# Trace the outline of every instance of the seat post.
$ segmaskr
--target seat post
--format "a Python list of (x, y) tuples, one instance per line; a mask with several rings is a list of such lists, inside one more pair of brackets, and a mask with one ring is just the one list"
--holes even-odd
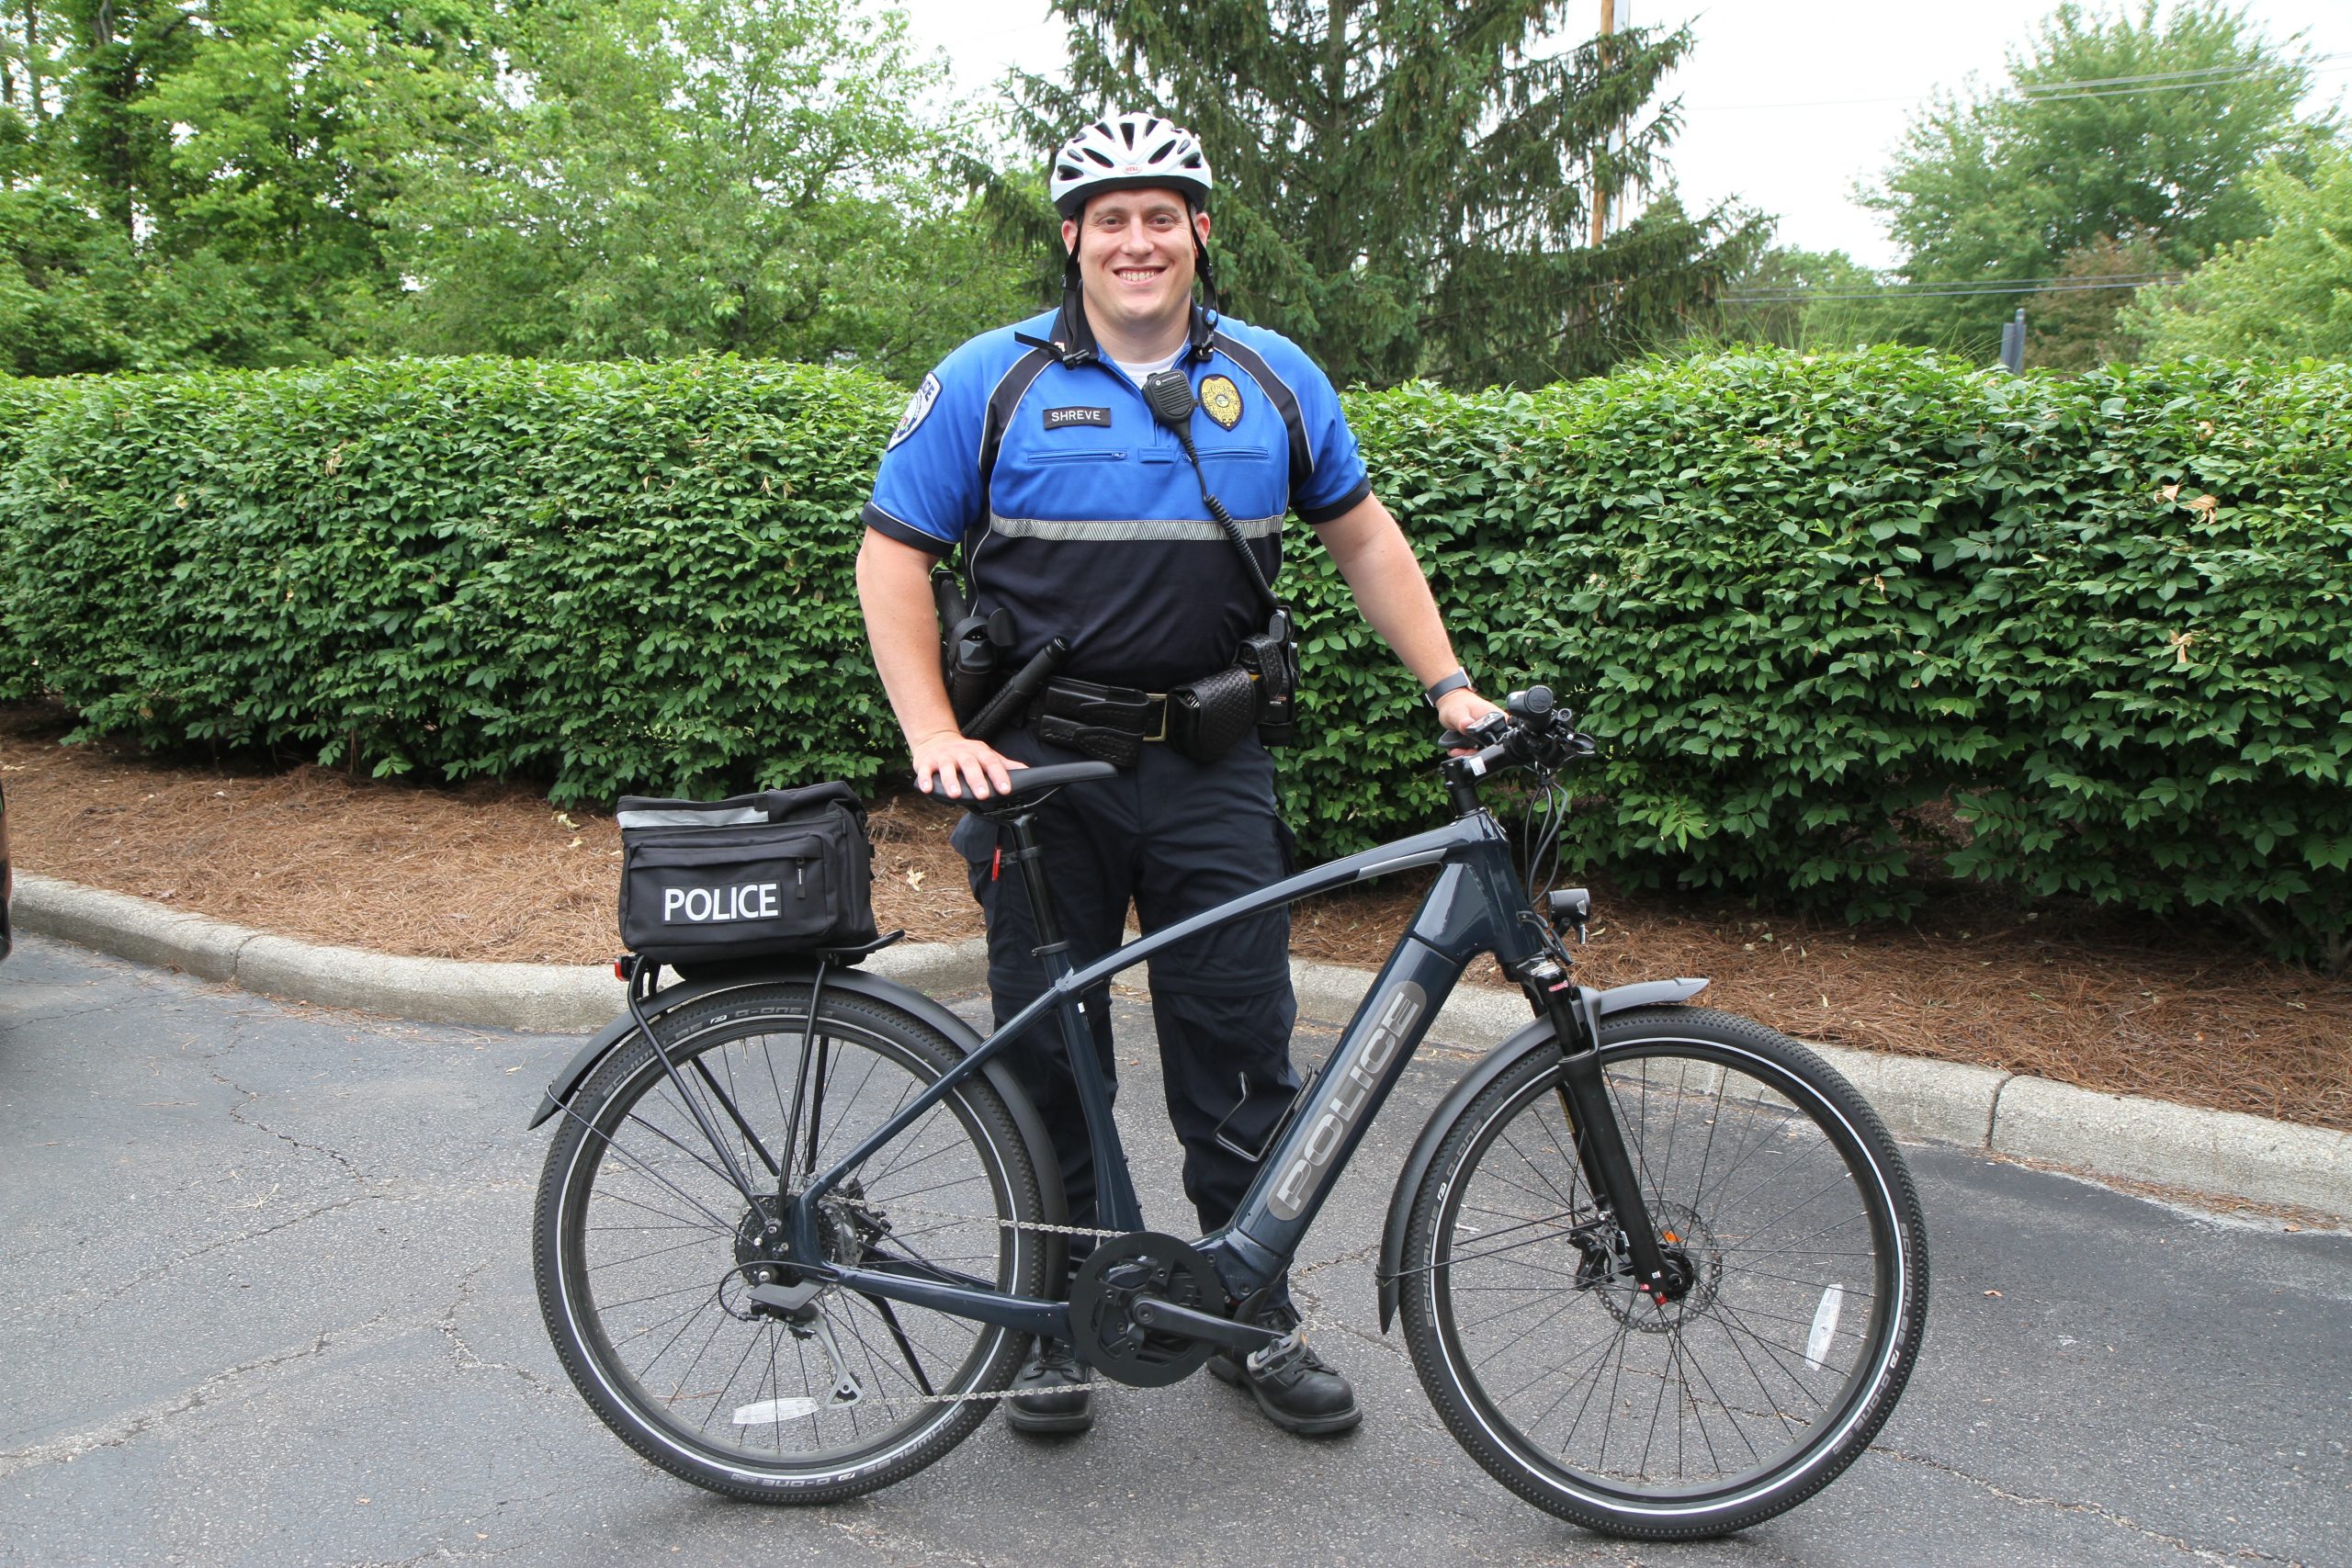
[[(1112, 1231), (1133, 1231), (1142, 1226), (1141, 1211), (1112, 1117), (1112, 1086), (1097, 1055), (1094, 1040), (1081, 1015), (1081, 1004), (1061, 1008), (1058, 1021), (1066, 1055), (1080, 1095), (1091, 1165), (1095, 1174), (1097, 1211), (1093, 1222)], [(1058, 926), (1030, 811), (1025, 809), (1002, 820), (1014, 845), (1009, 856), (1021, 869), (1039, 943), (1035, 953), (1049, 980), (1058, 986), (1077, 968)]]
[(1036, 953), (1052, 977), (1057, 979), (1072, 968), (1042, 863), (1042, 854), (1034, 828), (1034, 812), (1024, 809), (1006, 820), (1014, 849), (1006, 858), (1017, 863), (1028, 897), (1039, 945)]

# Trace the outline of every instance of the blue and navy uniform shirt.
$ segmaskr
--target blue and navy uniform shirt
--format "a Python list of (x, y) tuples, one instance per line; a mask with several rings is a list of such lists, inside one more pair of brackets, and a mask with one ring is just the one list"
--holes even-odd
[[(1064, 675), (1158, 692), (1230, 665), (1243, 636), (1262, 629), (1266, 615), (1228, 538), (1205, 508), (1193, 468), (1128, 376), (1096, 353), (1081, 310), (1068, 308), (970, 339), (924, 379), (890, 439), (863, 521), (884, 536), (940, 556), (965, 545), (967, 594), (975, 612), (1009, 609), (1016, 637), (1009, 667), (1017, 670), (1057, 634), (1071, 645)], [(1198, 309), (1179, 362), (1201, 402), (1190, 427), (1207, 485), (1238, 524), (1269, 581), (1279, 572), (1283, 518), (1293, 509), (1310, 525), (1338, 518), (1371, 494), (1365, 468), (1330, 381), (1301, 349), (1279, 334), (1227, 319), (1209, 320)]]

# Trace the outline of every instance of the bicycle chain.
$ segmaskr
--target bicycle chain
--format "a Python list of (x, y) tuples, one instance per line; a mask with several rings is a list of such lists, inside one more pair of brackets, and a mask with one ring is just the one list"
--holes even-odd
[[(883, 1208), (885, 1213), (989, 1224), (1004, 1228), (1107, 1239), (1136, 1234), (1133, 1232), (1048, 1224), (938, 1211), (891, 1202)], [(1009, 1389), (940, 1394), (868, 1395), (858, 1403), (894, 1405), (948, 1404), (1016, 1398), (1021, 1391)], [(1111, 1381), (1089, 1377), (1080, 1385), (1099, 1393), (1119, 1385)]]
[(888, 1201), (880, 1207), (884, 1214), (899, 1214), (995, 1224), (1000, 1227), (1052, 1234), (1091, 1236), (1100, 1239), (1113, 1238), (1136, 1233), (1132, 1232), (1070, 1225), (1057, 1225), (1037, 1222), (1027, 1222), (967, 1213), (952, 1213)]

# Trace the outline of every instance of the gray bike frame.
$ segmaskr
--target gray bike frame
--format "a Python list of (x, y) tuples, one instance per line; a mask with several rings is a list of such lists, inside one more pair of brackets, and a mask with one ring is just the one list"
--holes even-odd
[(1543, 929), (1521, 887), (1505, 833), (1483, 807), (1446, 826), (1310, 869), (1147, 935), (1081, 968), (1053, 943), (1042, 956), (1051, 987), (799, 1193), (787, 1212), (791, 1269), (807, 1280), (1032, 1334), (1068, 1340), (1070, 1333), (1067, 1304), (1004, 1293), (976, 1279), (959, 1284), (934, 1269), (917, 1274), (823, 1262), (816, 1219), (818, 1200), (1050, 1011), (1058, 1013), (1087, 1125), (1098, 1187), (1099, 1226), (1116, 1233), (1142, 1229), (1142, 1217), (1112, 1112), (1111, 1096), (1079, 1005), (1088, 988), (1202, 931), (1317, 894), (1394, 872), (1435, 864), (1441, 871), (1323, 1068), (1314, 1078), (1227, 1225), (1198, 1244), (1232, 1295), (1244, 1300), (1277, 1279), (1288, 1266), (1332, 1186), (1395, 1086), (1437, 1012), (1472, 960), (1491, 951), (1510, 968), (1544, 952)]

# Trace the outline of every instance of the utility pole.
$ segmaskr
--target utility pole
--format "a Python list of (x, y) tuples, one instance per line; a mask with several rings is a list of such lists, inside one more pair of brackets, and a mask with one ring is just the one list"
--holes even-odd
[[(1604, 243), (1607, 223), (1608, 197), (1602, 172), (1597, 164), (1594, 173), (1590, 243), (1596, 250)], [(1615, 31), (1616, 0), (1600, 0), (1600, 38), (1606, 41)], [(1610, 51), (1605, 41), (1598, 52), (1602, 70), (1606, 71), (1611, 63)], [(1600, 161), (1605, 162), (1609, 145), (1605, 136), (1600, 152)]]
[(2000, 361), (2011, 375), (2022, 375), (2026, 341), (2026, 310), (2020, 307), (2016, 311), (2013, 321), (2003, 324)]

